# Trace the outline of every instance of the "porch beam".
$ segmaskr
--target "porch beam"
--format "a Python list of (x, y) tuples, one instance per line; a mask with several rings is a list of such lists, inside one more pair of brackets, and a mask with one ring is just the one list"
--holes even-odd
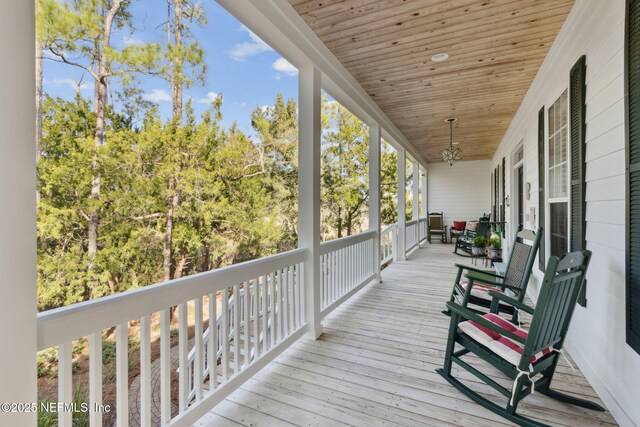
[[(0, 16), (0, 50), (4, 57), (0, 64), (0, 112), (0, 217), (0, 269), (2, 276), (0, 283), (0, 294), (3, 300), (0, 324), (0, 335), (3, 341), (3, 354), (0, 366), (0, 402), (30, 403), (37, 402), (36, 377), (36, 246), (35, 97), (35, 13), (33, 1), (7, 0), (2, 3), (3, 12)], [(0, 425), (13, 426), (36, 425), (36, 413), (31, 411), (15, 412), (0, 411)]]
[(316, 339), (322, 334), (320, 299), (320, 188), (321, 144), (321, 72), (312, 64), (307, 64), (299, 68), (299, 115), (298, 186), (299, 201), (298, 218), (298, 247), (309, 249), (309, 255), (304, 265), (305, 307), (306, 319), (308, 323), (308, 332)]
[(373, 254), (376, 273), (376, 280), (380, 283), (380, 233), (381, 229), (380, 208), (381, 193), (380, 182), (381, 152), (381, 128), (376, 124), (369, 127), (369, 229), (377, 231), (374, 240), (374, 249)]
[(398, 202), (397, 205), (398, 210), (397, 214), (398, 218), (398, 234), (397, 241), (398, 245), (397, 252), (397, 257), (400, 262), (406, 260), (406, 246), (405, 242), (406, 216), (406, 153), (404, 149), (401, 148), (397, 150), (397, 175), (398, 181), (397, 198)]

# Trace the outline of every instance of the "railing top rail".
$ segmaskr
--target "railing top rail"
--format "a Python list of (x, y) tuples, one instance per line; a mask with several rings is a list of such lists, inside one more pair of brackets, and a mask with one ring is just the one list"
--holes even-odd
[(129, 321), (220, 290), (227, 286), (251, 280), (265, 273), (277, 270), (306, 260), (309, 252), (305, 247), (267, 257), (249, 261), (218, 269), (105, 297), (39, 313), (37, 318), (38, 338), (38, 351)]
[(397, 223), (393, 223), (384, 228), (381, 232), (381, 234), (384, 234), (388, 232), (393, 229), (397, 228)]
[(414, 225), (418, 223), (420, 221), (418, 220), (414, 220), (406, 222), (406, 227)]
[(419, 222), (427, 222), (427, 218), (421, 218), (420, 217)]
[(376, 230), (369, 230), (358, 234), (340, 238), (325, 242), (321, 243), (320, 248), (320, 253), (323, 255), (364, 241), (374, 238), (376, 234)]

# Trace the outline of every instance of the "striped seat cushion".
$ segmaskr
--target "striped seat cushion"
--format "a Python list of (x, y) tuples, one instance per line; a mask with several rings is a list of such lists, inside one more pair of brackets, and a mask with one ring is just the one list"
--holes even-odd
[[(497, 288), (491, 286), (479, 284), (480, 283), (474, 283), (471, 292), (472, 296), (490, 301), (494, 297), (491, 297), (488, 293), (489, 290), (494, 290), (494, 291), (502, 293), (503, 291)], [(460, 292), (465, 293), (468, 283), (466, 280), (461, 280), (459, 283)]]
[[(458, 328), (464, 333), (480, 344), (486, 347), (510, 363), (517, 366), (520, 362), (521, 357), (523, 350), (523, 345), (504, 336), (496, 332), (490, 330), (472, 321), (466, 321), (459, 324)], [(503, 329), (525, 339), (527, 338), (527, 331), (514, 325), (506, 320), (492, 313), (489, 313), (482, 316), (486, 319), (497, 325)], [(535, 362), (553, 350), (550, 346), (531, 357), (530, 364)]]

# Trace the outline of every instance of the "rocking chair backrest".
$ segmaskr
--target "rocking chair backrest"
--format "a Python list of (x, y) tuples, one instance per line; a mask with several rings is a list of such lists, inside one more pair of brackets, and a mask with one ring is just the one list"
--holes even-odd
[[(558, 350), (562, 348), (564, 340), (588, 266), (591, 256), (591, 251), (586, 250), (564, 254), (562, 257), (550, 257), (536, 307), (532, 317), (530, 329), (522, 356), (530, 356), (552, 346)], [(521, 365), (528, 366), (528, 362), (522, 358)]]
[[(527, 286), (542, 234), (542, 228), (539, 228), (536, 233), (531, 230), (520, 230), (516, 235), (510, 256), (507, 265), (504, 283), (510, 286), (515, 286), (521, 289), (513, 292), (518, 295), (525, 291)], [(531, 241), (531, 244), (524, 243), (526, 240)]]
[(490, 225), (488, 221), (479, 221), (477, 224), (475, 236), (488, 236), (489, 234)]
[(428, 218), (429, 222), (429, 229), (436, 230), (442, 230), (443, 228), (443, 213), (430, 213)]

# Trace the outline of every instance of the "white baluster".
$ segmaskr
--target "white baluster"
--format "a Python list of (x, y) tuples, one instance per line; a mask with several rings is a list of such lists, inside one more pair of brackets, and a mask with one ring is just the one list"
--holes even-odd
[(187, 303), (183, 302), (178, 306), (179, 316), (178, 318), (179, 322), (179, 395), (179, 412), (181, 413), (185, 411), (188, 405), (189, 383), (189, 378), (188, 355), (189, 351), (188, 346), (188, 320)]
[(250, 333), (250, 320), (251, 316), (250, 305), (251, 301), (250, 286), (249, 282), (245, 281), (243, 286), (244, 296), (244, 350), (245, 348), (244, 364), (245, 368), (249, 366), (250, 360), (250, 344), (251, 340)]
[[(58, 348), (58, 403), (69, 404), (72, 402), (72, 342), (70, 341), (59, 345)], [(72, 423), (72, 412), (67, 410), (58, 410), (58, 426), (71, 427)]]
[(116, 325), (116, 397), (117, 423), (118, 427), (128, 427), (128, 340), (128, 323)]
[(240, 321), (240, 313), (242, 306), (242, 302), (238, 283), (233, 286), (234, 306), (233, 305), (234, 332), (233, 336), (234, 344), (234, 375), (239, 373), (241, 365), (240, 342), (240, 332), (241, 328)]
[(217, 370), (218, 336), (217, 313), (217, 301), (215, 293), (211, 293), (208, 298), (209, 310), (209, 320), (208, 324), (209, 332), (208, 347), (209, 345), (208, 356), (210, 387), (213, 392), (217, 386)]
[(171, 418), (171, 383), (170, 336), (170, 307), (161, 311), (160, 316), (160, 384), (161, 388), (160, 395), (161, 425), (167, 425)]
[(203, 355), (204, 357), (203, 340), (203, 316), (202, 297), (195, 298), (195, 310), (194, 308), (195, 322), (194, 332), (195, 336), (194, 343), (195, 348), (194, 371), (194, 377), (196, 400), (201, 400), (203, 397), (203, 385), (204, 381), (203, 377), (204, 367)]
[(224, 287), (221, 294), (222, 302), (221, 313), (222, 311), (222, 331), (221, 335), (222, 353), (222, 375), (224, 380), (227, 381), (229, 377), (229, 301), (228, 288)]
[(151, 385), (150, 366), (151, 362), (150, 341), (150, 325), (149, 316), (144, 316), (140, 318), (140, 423), (141, 427), (151, 427)]
[(89, 335), (89, 345), (90, 349), (89, 360), (89, 385), (90, 423), (91, 427), (102, 427), (102, 412), (95, 409), (102, 405), (102, 330)]

